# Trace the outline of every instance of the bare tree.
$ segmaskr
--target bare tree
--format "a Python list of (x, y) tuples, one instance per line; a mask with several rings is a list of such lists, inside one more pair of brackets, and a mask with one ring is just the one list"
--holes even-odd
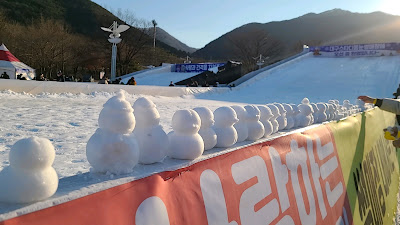
[(280, 53), (284, 48), (281, 42), (271, 37), (268, 32), (262, 29), (255, 29), (249, 32), (240, 32), (234, 31), (229, 33), (227, 37), (234, 49), (233, 51), (236, 58), (242, 62), (244, 70), (247, 72), (255, 68), (255, 62), (254, 57), (261, 55), (269, 57), (268, 61), (276, 60)]

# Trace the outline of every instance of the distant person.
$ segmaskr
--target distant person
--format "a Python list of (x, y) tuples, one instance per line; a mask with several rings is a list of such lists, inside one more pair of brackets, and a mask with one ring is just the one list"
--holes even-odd
[(396, 91), (396, 92), (393, 93), (394, 98), (397, 99), (400, 95), (400, 83)]
[(60, 70), (57, 74), (57, 81), (62, 82), (66, 81), (65, 80), (62, 72)]
[(136, 81), (134, 77), (132, 77), (128, 80), (127, 85), (137, 85)]
[(10, 79), (9, 75), (5, 72), (3, 74), (2, 73), (0, 78), (5, 79)]
[(41, 74), (40, 75), (37, 79), (37, 81), (45, 81), (45, 78), (43, 73)]
[[(398, 100), (386, 98), (382, 99), (377, 98), (373, 98), (369, 96), (360, 96), (357, 98), (361, 100), (365, 103), (371, 103), (383, 110), (386, 111), (393, 113), (397, 115), (400, 115), (400, 101)], [(400, 146), (400, 139), (393, 141), (393, 145), (397, 148), (399, 148)], [(397, 130), (396, 132), (396, 137), (397, 135)], [(396, 130), (398, 129), (397, 127)]]
[(108, 84), (108, 78), (105, 76), (101, 77), (103, 78), (97, 83), (100, 84)]
[(175, 86), (172, 80), (169, 85), (170, 86)]

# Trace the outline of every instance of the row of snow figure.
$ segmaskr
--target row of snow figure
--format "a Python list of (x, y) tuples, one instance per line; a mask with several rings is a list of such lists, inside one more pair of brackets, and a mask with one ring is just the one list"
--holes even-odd
[[(281, 130), (307, 126), (313, 123), (320, 123), (329, 120), (337, 120), (365, 109), (364, 105), (353, 106), (346, 99), (343, 105), (339, 105), (337, 101), (333, 100), (328, 103), (312, 104), (306, 97), (300, 105), (273, 103), (275, 104), (222, 107), (218, 108), (213, 112), (205, 107), (198, 107), (193, 109), (176, 111), (172, 119), (172, 125), (173, 131), (167, 135), (159, 124), (160, 116), (154, 103), (146, 98), (138, 98), (132, 107), (126, 99), (122, 91), (107, 101), (99, 116), (99, 127), (87, 143), (87, 159), (96, 172), (112, 173), (119, 174), (131, 172), (137, 163), (148, 164), (160, 162), (167, 156), (179, 159), (194, 159), (202, 155), (204, 150), (208, 150), (216, 147), (230, 147), (236, 143), (247, 140), (252, 141), (268, 136)], [(53, 195), (58, 187), (58, 175), (52, 166), (55, 156), (54, 146), (48, 139), (35, 137), (18, 140), (12, 147), (10, 153), (10, 165), (4, 168), (0, 173), (0, 202), (25, 203), (43, 200)]]
[(134, 102), (133, 107), (125, 99), (124, 92), (120, 92), (107, 101), (99, 116), (99, 127), (88, 142), (86, 150), (87, 158), (92, 167), (92, 171), (96, 172), (117, 174), (130, 173), (137, 163), (150, 164), (162, 161), (167, 156), (178, 159), (192, 160), (202, 155), (204, 151), (217, 147), (225, 148), (246, 140), (253, 141), (266, 137), (281, 130), (288, 130), (293, 128), (309, 126), (314, 123), (320, 123), (330, 120), (337, 120), (362, 110), (364, 106), (360, 107), (351, 105), (347, 99), (341, 107), (336, 99), (325, 103), (312, 104), (305, 97), (300, 105), (275, 103), (265, 105), (229, 106), (219, 107), (213, 112), (206, 107), (199, 107), (192, 109), (176, 111), (172, 118), (172, 124), (173, 131), (167, 135), (159, 124), (160, 116), (155, 104), (147, 98), (143, 97), (139, 98)]

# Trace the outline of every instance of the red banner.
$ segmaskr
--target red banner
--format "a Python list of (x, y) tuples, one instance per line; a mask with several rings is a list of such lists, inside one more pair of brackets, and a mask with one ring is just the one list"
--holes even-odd
[(124, 224), (155, 224), (159, 225), (178, 224), (242, 225), (271, 224), (283, 225), (298, 224), (308, 225), (319, 224), (338, 224), (349, 225), (353, 224), (343, 176), (333, 136), (325, 125), (301, 134), (297, 133), (266, 142), (254, 145), (206, 160), (176, 171), (165, 172), (125, 184), (56, 206), (1, 222), (2, 225), (21, 224), (39, 225), (82, 224)]

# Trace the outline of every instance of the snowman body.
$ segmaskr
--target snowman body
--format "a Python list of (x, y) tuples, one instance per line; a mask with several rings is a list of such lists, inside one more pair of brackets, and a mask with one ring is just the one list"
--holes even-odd
[(248, 113), (245, 108), (241, 106), (235, 105), (236, 106), (231, 106), (235, 111), (239, 120), (238, 122), (233, 125), (236, 130), (238, 135), (238, 139), (237, 142), (242, 142), (247, 139), (249, 134), (248, 131), (248, 123), (249, 117)]
[(279, 130), (283, 130), (286, 129), (287, 125), (287, 112), (283, 106), (282, 104), (278, 103), (274, 103), (274, 105), (278, 108), (279, 112), (280, 115), (276, 118), (277, 121), (279, 125)]
[(217, 143), (217, 136), (213, 128), (212, 127), (214, 123), (214, 117), (213, 113), (209, 108), (205, 107), (197, 107), (193, 109), (193, 110), (197, 112), (200, 117), (201, 121), (201, 127), (198, 133), (202, 138), (204, 142), (204, 150), (209, 150), (213, 148), (214, 148)]
[(214, 112), (215, 123), (213, 127), (217, 135), (217, 142), (216, 147), (229, 147), (233, 145), (237, 142), (238, 138), (238, 135), (236, 130), (233, 125), (239, 121), (239, 120), (236, 113), (231, 107), (224, 106), (216, 109)]
[(198, 114), (194, 110), (188, 109), (190, 110), (179, 110), (175, 112), (172, 118), (172, 124), (173, 132), (168, 133), (169, 143), (168, 154), (171, 158), (191, 160), (195, 159), (202, 155), (204, 151), (204, 142), (202, 138), (198, 132), (200, 129), (201, 124), (201, 120)]
[(52, 166), (55, 156), (55, 150), (49, 139), (34, 137), (18, 140), (12, 147), (10, 151), (10, 165), (4, 168), (0, 173), (0, 202), (13, 203), (29, 203), (43, 200), (52, 196), (56, 191), (58, 187), (58, 177), (56, 172)]
[(264, 126), (263, 125), (260, 121), (260, 111), (257, 106), (251, 105), (246, 105), (245, 108), (248, 114), (248, 136), (247, 140), (254, 141), (259, 139), (264, 136), (265, 132)]
[(161, 125), (159, 125), (160, 120), (160, 116), (158, 111), (154, 103), (149, 99), (145, 97), (141, 97), (135, 101), (133, 106), (136, 123), (135, 129), (133, 130), (133, 134), (136, 138), (138, 143), (140, 152), (139, 157), (139, 163), (144, 164), (150, 164), (162, 161), (166, 157), (169, 143), (168, 137)]
[(260, 122), (263, 124), (265, 133), (264, 132), (264, 137), (266, 137), (270, 136), (273, 132), (273, 128), (272, 124), (270, 120), (272, 117), (273, 116), (271, 110), (267, 107), (265, 105), (262, 105), (258, 106), (258, 108), (260, 111)]
[(135, 127), (136, 122), (131, 105), (125, 99), (124, 92), (120, 91), (117, 95), (109, 99), (105, 104), (99, 116), (99, 127), (89, 140), (86, 147), (86, 155), (88, 160), (92, 167), (93, 172), (120, 174), (130, 173), (137, 164), (139, 159), (139, 147), (136, 139), (132, 132)]
[(292, 129), (295, 125), (295, 121), (293, 117), (293, 113), (294, 114), (292, 106), (288, 104), (284, 103), (282, 105), (284, 108), (286, 112), (286, 115), (287, 125), (285, 129)]
[(273, 133), (274, 133), (278, 132), (279, 128), (279, 124), (277, 120), (278, 117), (280, 116), (278, 107), (274, 106), (276, 105), (271, 104), (267, 104), (267, 107), (270, 108), (271, 112), (272, 112), (273, 116), (270, 120), (272, 124), (273, 128)]

